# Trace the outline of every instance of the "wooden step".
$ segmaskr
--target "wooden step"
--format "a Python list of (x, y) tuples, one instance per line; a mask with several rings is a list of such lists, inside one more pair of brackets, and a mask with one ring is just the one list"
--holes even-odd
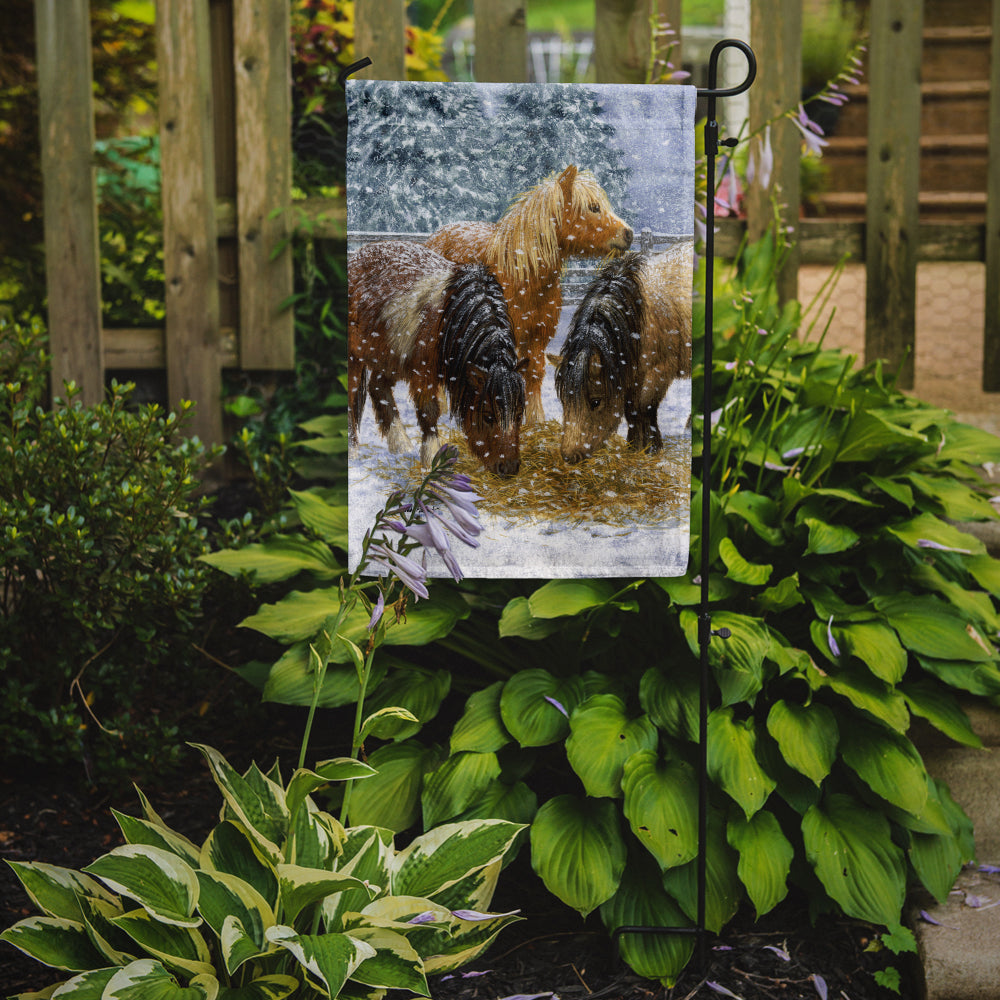
[(925, 28), (923, 35), (923, 52), (921, 64), (921, 78), (926, 83), (962, 80), (988, 80), (990, 75), (990, 51), (992, 32), (990, 25), (964, 26), (942, 26)]
[[(920, 217), (924, 220), (943, 220), (981, 223), (985, 217), (986, 201), (986, 192), (920, 192), (918, 199)], [(848, 192), (831, 192), (818, 196), (816, 200), (827, 217), (848, 219), (865, 220), (867, 199), (863, 191)]]

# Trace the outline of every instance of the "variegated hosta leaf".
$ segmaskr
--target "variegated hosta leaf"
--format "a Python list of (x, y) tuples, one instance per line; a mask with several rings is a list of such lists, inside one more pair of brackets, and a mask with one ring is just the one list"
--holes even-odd
[(119, 966), (92, 970), (73, 977), (60, 985), (51, 992), (47, 991), (30, 995), (20, 994), (21, 999), (29, 996), (38, 998), (50, 996), (54, 1000), (101, 1000), (104, 994), (105, 987), (119, 970)]
[(217, 1000), (284, 1000), (292, 995), (300, 986), (300, 980), (288, 975), (273, 974), (259, 977), (251, 982), (238, 987), (223, 987), (219, 994)]
[(775, 816), (766, 810), (761, 810), (750, 819), (736, 817), (729, 822), (727, 830), (728, 843), (740, 853), (737, 872), (759, 917), (768, 912), (788, 894), (787, 879), (794, 854), (794, 849), (783, 833)]
[(391, 832), (372, 827), (353, 827), (347, 831), (337, 869), (341, 874), (353, 876), (366, 884), (367, 888), (346, 889), (323, 900), (322, 905), (324, 925), (327, 930), (343, 930), (342, 920), (344, 913), (361, 911), (371, 901), (371, 892), (386, 892), (389, 884), (392, 849)]
[(224, 821), (216, 826), (202, 846), (199, 867), (205, 871), (217, 871), (232, 875), (251, 885), (273, 908), (277, 905), (278, 891), (277, 875), (272, 864), (265, 856), (242, 824), (231, 821)]
[(818, 786), (830, 772), (835, 758), (839, 737), (839, 731), (833, 712), (826, 706), (815, 701), (806, 706), (777, 699), (769, 712), (766, 725), (769, 733), (777, 741), (784, 759), (791, 767), (808, 777)]
[(375, 768), (353, 758), (336, 758), (319, 763), (313, 770), (303, 768), (296, 770), (289, 783), (285, 795), (286, 806), (289, 814), (294, 815), (307, 797), (318, 789), (331, 782), (372, 777), (377, 773)]
[[(226, 873), (198, 871), (200, 894), (198, 908), (205, 920), (219, 938), (223, 939), (224, 928), (228, 920), (238, 921), (239, 929), (231, 928), (229, 932), (230, 941), (248, 937), (256, 955), (266, 949), (264, 931), (276, 922), (272, 908), (262, 896), (248, 883)], [(227, 971), (231, 974), (248, 957), (245, 946), (241, 943), (239, 947), (240, 956), (234, 965), (229, 963), (233, 953), (232, 947), (226, 949)]]
[(621, 835), (616, 805), (609, 800), (562, 795), (550, 799), (541, 806), (532, 825), (530, 836), (533, 867), (553, 894), (585, 916), (614, 894), (619, 885), (626, 861), (626, 847)]
[[(497, 885), (500, 873), (507, 859), (506, 855), (494, 862), (467, 875), (434, 895), (435, 901), (452, 910), (467, 908), (483, 911), (489, 910)], [(514, 841), (518, 841), (526, 828), (522, 827)]]
[(103, 899), (88, 896), (80, 898), (84, 921), (93, 944), (105, 957), (105, 964), (123, 966), (140, 957), (140, 949), (136, 948), (135, 942), (118, 928), (113, 921), (124, 912), (120, 902), (110, 903)]
[(246, 776), (239, 775), (217, 751), (205, 745), (193, 744), (206, 757), (216, 783), (228, 807), (239, 821), (244, 825), (267, 858), (274, 864), (280, 859), (279, 845), (285, 838), (289, 818), (283, 789), (258, 771), (251, 769)]
[(199, 891), (198, 880), (192, 867), (172, 852), (143, 844), (127, 844), (114, 849), (83, 870), (97, 876), (112, 890), (138, 902), (148, 913), (159, 921), (184, 927), (196, 927), (201, 921), (195, 913)]
[(548, 745), (564, 738), (569, 730), (568, 717), (585, 695), (582, 680), (578, 677), (560, 679), (542, 669), (529, 669), (517, 673), (505, 683), (500, 699), (501, 717), (506, 730), (524, 747)]
[(84, 925), (79, 922), (57, 917), (34, 916), (20, 921), (0, 933), (0, 941), (5, 941), (42, 963), (55, 968), (74, 972), (102, 967), (106, 962), (91, 942)]
[(421, 799), (424, 826), (430, 828), (444, 821), (453, 819), (481, 796), (487, 787), (500, 775), (501, 769), (495, 753), (461, 752), (452, 755), (434, 771), (426, 775)]
[(369, 893), (369, 899), (374, 895), (374, 890), (370, 890), (361, 879), (335, 871), (325, 871), (293, 865), (279, 864), (277, 868), (279, 879), (282, 909), (285, 919), (293, 921), (305, 907), (346, 889), (360, 889)]
[(365, 942), (342, 933), (331, 933), (319, 935), (298, 935), (290, 926), (276, 925), (266, 932), (269, 941), (289, 951), (296, 959), (311, 979), (327, 990), (330, 996), (337, 996), (347, 980), (364, 960), (375, 957), (375, 949)]
[(696, 778), (690, 765), (676, 760), (661, 761), (653, 750), (635, 753), (625, 764), (622, 783), (624, 794), (624, 813), (636, 837), (657, 861), (662, 870), (686, 863), (698, 854), (698, 825), (697, 812), (698, 790)]
[(762, 807), (767, 798), (776, 786), (776, 782), (765, 772), (758, 762), (756, 754), (756, 735), (753, 718), (738, 722), (733, 717), (733, 707), (714, 709), (708, 719), (707, 767), (710, 778), (733, 798), (741, 807), (748, 818)]
[(114, 904), (116, 898), (103, 887), (96, 879), (75, 870), (38, 862), (8, 861), (9, 865), (32, 901), (45, 915), (79, 921), (83, 915), (78, 897), (87, 896), (103, 899)]
[(288, 841), (285, 846), (285, 855), (288, 862), (310, 868), (329, 869), (337, 867), (336, 860), (341, 850), (345, 835), (344, 828), (334, 817), (317, 809), (311, 799), (307, 799), (304, 805), (295, 812)]
[(462, 751), (495, 752), (510, 742), (511, 738), (503, 724), (500, 708), (500, 696), (504, 685), (502, 681), (498, 681), (471, 695), (466, 702), (464, 713), (455, 725), (451, 736), (450, 749), (452, 754)]
[(142, 844), (159, 848), (176, 855), (193, 867), (197, 866), (200, 852), (198, 847), (187, 838), (164, 826), (150, 821), (129, 816), (113, 809), (111, 810), (127, 842), (131, 844)]
[(521, 919), (517, 912), (498, 914), (480, 914), (474, 919), (465, 919), (463, 915), (470, 911), (453, 910), (454, 923), (449, 934), (441, 940), (431, 953), (424, 958), (424, 969), (427, 974), (439, 974), (455, 970), (474, 960), (485, 951), (504, 927)]
[(566, 742), (566, 752), (569, 763), (582, 782), (586, 792), (589, 796), (620, 798), (623, 767), (627, 759), (639, 750), (654, 750), (658, 741), (658, 731), (649, 717), (644, 715), (634, 719), (628, 719), (623, 701), (615, 695), (593, 695), (576, 708), (571, 715), (570, 724), (571, 733)]
[[(607, 930), (612, 933), (619, 927), (649, 926), (654, 927), (688, 927), (692, 924), (675, 901), (663, 889), (655, 863), (638, 855), (630, 859), (616, 893), (600, 907), (600, 915)], [(619, 952), (632, 970), (642, 976), (657, 980), (671, 987), (692, 956), (695, 936), (688, 934), (626, 934), (619, 937)]]
[(884, 925), (893, 925), (899, 922), (905, 891), (905, 866), (901, 849), (892, 842), (889, 824), (883, 815), (845, 794), (833, 794), (821, 803), (810, 808), (803, 819), (802, 828), (806, 855), (827, 892), (841, 907), (848, 916)]
[(509, 849), (522, 826), (501, 820), (483, 820), (446, 824), (418, 837), (394, 858), (391, 879), (391, 891), (395, 894), (422, 896), (432, 898), (465, 877), (500, 860)]
[(168, 967), (181, 970), (189, 975), (209, 974), (213, 972), (210, 952), (202, 935), (194, 929), (160, 922), (150, 916), (145, 910), (138, 909), (113, 918), (112, 923), (123, 931), (148, 953), (159, 959)]
[(351, 975), (352, 980), (369, 986), (390, 989), (403, 989), (425, 997), (430, 995), (421, 957), (403, 935), (385, 928), (360, 926), (350, 932), (352, 938), (363, 941), (375, 949), (375, 955), (363, 961)]
[(102, 1000), (218, 1000), (219, 984), (213, 975), (200, 975), (191, 980), (187, 987), (180, 986), (174, 976), (158, 962), (150, 959), (141, 959), (118, 971), (109, 981), (102, 996)]

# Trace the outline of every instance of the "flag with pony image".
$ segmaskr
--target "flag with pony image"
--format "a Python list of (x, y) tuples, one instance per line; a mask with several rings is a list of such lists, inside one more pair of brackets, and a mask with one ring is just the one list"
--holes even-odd
[(348, 204), (349, 559), (356, 564), (366, 528), (391, 492), (419, 485), (443, 445), (458, 449), (457, 470), (468, 480), (481, 523), (475, 550), (463, 552), (460, 572), (446, 551), (429, 550), (427, 575), (512, 578), (676, 576), (685, 573), (688, 558), (691, 448), (692, 289), (694, 252), (695, 89), (685, 86), (429, 83), (348, 80)]

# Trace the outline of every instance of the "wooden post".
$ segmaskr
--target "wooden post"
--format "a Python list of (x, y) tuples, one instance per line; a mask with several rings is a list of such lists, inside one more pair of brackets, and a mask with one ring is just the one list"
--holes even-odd
[(162, 192), (164, 223), (164, 265), (166, 281), (166, 343), (168, 396), (171, 404), (185, 398), (198, 404), (190, 430), (207, 443), (220, 443), (223, 437), (220, 382), (218, 266), (208, 0), (160, 0), (157, 6), (156, 30), (159, 83)]
[(885, 359), (893, 371), (900, 369), (899, 387), (912, 389), (915, 366), (916, 272), (918, 237), (922, 30), (923, 4), (907, 0), (872, 0), (870, 14), (868, 155), (867, 159), (866, 266), (867, 270), (865, 360)]
[(52, 356), (51, 384), (53, 396), (63, 396), (63, 381), (75, 381), (81, 390), (80, 399), (86, 406), (100, 402), (105, 392), (101, 330), (100, 278), (93, 124), (91, 38), (88, 0), (35, 0), (38, 82), (40, 107), (41, 157), (44, 186), (44, 221), (50, 351)]
[(651, 0), (595, 0), (595, 24), (594, 59), (597, 83), (642, 83), (646, 81), (649, 65)]
[[(234, 4), (234, 62), (236, 87), (237, 213), (240, 289), (239, 342), (241, 368), (250, 369), (294, 369), (294, 335), (293, 312), (282, 305), (294, 291), (288, 208), (291, 202), (290, 11), (288, 0), (247, 0)], [(282, 242), (286, 245), (275, 257), (275, 250)]]
[(475, 42), (474, 76), (477, 82), (525, 82), (527, 77), (525, 2), (521, 0), (474, 0)]
[(373, 65), (353, 75), (355, 79), (406, 80), (405, 59), (405, 0), (362, 0), (355, 4), (355, 58), (370, 57)]
[(993, 0), (992, 19), (991, 68), (987, 194), (986, 235), (985, 246), (986, 282), (983, 377), (983, 390), (990, 392), (1000, 391), (1000, 0)]
[[(767, 122), (798, 106), (801, 98), (801, 63), (802, 7), (800, 0), (757, 0), (751, 7), (751, 39), (759, 69), (755, 84), (749, 91), (750, 133), (755, 132)], [(800, 177), (799, 173), (802, 137), (796, 126), (786, 118), (778, 118), (771, 127), (774, 166), (767, 189), (761, 186), (758, 178), (747, 193), (748, 235), (752, 241), (761, 238), (775, 219), (774, 202), (779, 205), (779, 226), (793, 230), (790, 237), (793, 241), (776, 281), (780, 301), (795, 299), (798, 293)], [(727, 131), (734, 135), (741, 123), (729, 122)]]

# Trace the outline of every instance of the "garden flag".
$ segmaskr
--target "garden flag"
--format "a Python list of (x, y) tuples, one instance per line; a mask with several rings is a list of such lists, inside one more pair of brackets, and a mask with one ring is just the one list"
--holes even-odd
[[(441, 444), (459, 447), (458, 468), (472, 479), (482, 528), (478, 547), (455, 552), (466, 577), (675, 576), (686, 571), (689, 535), (695, 88), (682, 86), (423, 83), (348, 80), (349, 490), (350, 562), (356, 566), (365, 534), (392, 491), (414, 489)], [(433, 548), (427, 555), (427, 575), (449, 575)]]

